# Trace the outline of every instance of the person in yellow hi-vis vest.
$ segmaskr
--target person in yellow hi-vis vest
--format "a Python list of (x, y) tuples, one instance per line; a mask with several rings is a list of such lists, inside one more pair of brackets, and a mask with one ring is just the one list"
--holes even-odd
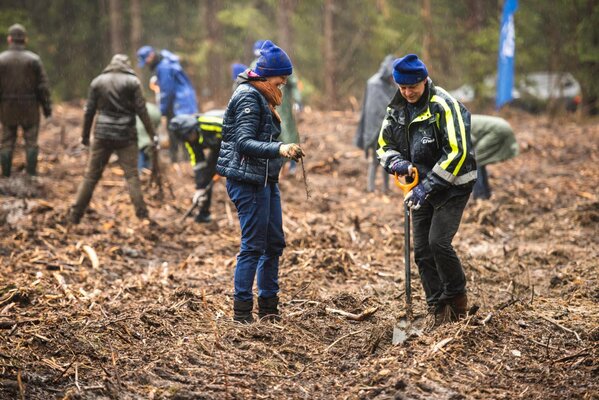
[(202, 114), (182, 115), (174, 117), (169, 123), (168, 129), (180, 139), (189, 153), (190, 161), (194, 171), (196, 189), (192, 201), (200, 209), (194, 220), (199, 223), (207, 223), (211, 221), (211, 215), (210, 210), (213, 179), (216, 173), (216, 167), (222, 136), (222, 130), (224, 110), (213, 110)]

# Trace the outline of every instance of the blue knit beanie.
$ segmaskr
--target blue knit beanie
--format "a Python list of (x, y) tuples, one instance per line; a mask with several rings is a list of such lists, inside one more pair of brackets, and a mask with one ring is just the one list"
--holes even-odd
[(255, 57), (259, 57), (260, 55), (260, 50), (262, 47), (265, 41), (266, 40), (256, 40), (253, 47), (253, 52)]
[(284, 51), (269, 40), (266, 40), (260, 50), (260, 56), (253, 70), (256, 74), (262, 77), (282, 76), (291, 75), (292, 73), (292, 64), (290, 59)]
[(238, 63), (234, 63), (231, 65), (232, 75), (232, 80), (234, 81), (236, 80), (238, 75), (245, 71), (248, 67), (244, 64)]
[(414, 54), (409, 54), (401, 58), (396, 59), (393, 63), (393, 76), (396, 83), (402, 85), (410, 85), (418, 83), (422, 81), (428, 77), (428, 72), (424, 63)]

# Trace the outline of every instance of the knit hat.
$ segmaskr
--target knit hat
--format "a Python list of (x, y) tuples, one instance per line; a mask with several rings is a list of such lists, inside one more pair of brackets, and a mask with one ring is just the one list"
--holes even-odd
[(142, 68), (145, 66), (146, 62), (146, 58), (153, 52), (155, 52), (154, 48), (151, 46), (147, 45), (138, 49), (137, 54), (138, 63), (138, 67)]
[(266, 40), (258, 40), (254, 43), (253, 50), (255, 58), (260, 56), (260, 50), (262, 47), (265, 41)]
[(428, 72), (424, 63), (414, 54), (409, 54), (401, 58), (396, 59), (393, 63), (393, 76), (396, 83), (402, 85), (410, 85), (418, 83), (422, 81), (428, 77)]
[(24, 42), (26, 37), (26, 31), (24, 27), (20, 24), (16, 23), (9, 27), (8, 31), (8, 35), (12, 38), (14, 42)]
[(245, 64), (237, 63), (233, 63), (231, 66), (232, 76), (232, 80), (234, 81), (236, 80), (238, 75), (243, 72), (248, 68)]
[(284, 51), (269, 40), (266, 40), (260, 50), (260, 56), (253, 70), (256, 74), (262, 77), (282, 76), (291, 75), (292, 73), (292, 64), (290, 59)]

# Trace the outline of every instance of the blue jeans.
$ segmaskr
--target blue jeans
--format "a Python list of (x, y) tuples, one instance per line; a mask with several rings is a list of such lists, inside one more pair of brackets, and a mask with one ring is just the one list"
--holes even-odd
[(466, 278), (460, 261), (452, 245), (452, 241), (459, 227), (464, 209), (469, 199), (468, 195), (453, 197), (442, 206), (435, 209), (428, 201), (424, 202), (420, 209), (412, 211), (412, 216), (414, 248), (414, 256), (425, 292), (427, 304), (432, 306), (450, 299), (466, 292)]
[(240, 301), (253, 301), (253, 279), (257, 276), (258, 296), (264, 298), (271, 298), (276, 296), (279, 291), (278, 279), (279, 259), (285, 246), (285, 242), (282, 224), (282, 212), (280, 194), (277, 183), (269, 183), (266, 187), (228, 179), (226, 183), (228, 195), (236, 206), (242, 234), (240, 251), (237, 257), (234, 281), (235, 286), (234, 299)]

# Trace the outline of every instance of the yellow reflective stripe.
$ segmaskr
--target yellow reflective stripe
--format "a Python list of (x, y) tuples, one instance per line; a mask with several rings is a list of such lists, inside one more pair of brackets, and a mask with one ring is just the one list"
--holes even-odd
[(185, 146), (187, 149), (190, 156), (190, 162), (192, 166), (192, 167), (196, 165), (196, 157), (192, 147), (188, 142), (184, 142)]
[(437, 89), (439, 90), (451, 99), (457, 118), (460, 131), (461, 140), (462, 146), (462, 155), (460, 160), (453, 174), (457, 176), (457, 175), (467, 156), (468, 150), (467, 146), (466, 133), (464, 122), (462, 116), (458, 102), (445, 90), (439, 87)]
[[(446, 101), (442, 98), (436, 95), (431, 98), (431, 102), (436, 102), (440, 104), (444, 111), (446, 124), (448, 132), (448, 136), (449, 142), (451, 148), (451, 152), (448, 156), (448, 158), (440, 165), (445, 171), (458, 154), (459, 152), (453, 117), (453, 115)], [(452, 174), (457, 175), (458, 167)]]
[(431, 117), (430, 109), (428, 107), (423, 113), (417, 116), (414, 120), (409, 123), (411, 124), (417, 122), (423, 121)]
[(206, 123), (217, 124), (222, 125), (223, 121), (223, 118), (218, 117), (214, 116), (201, 116), (197, 118), (200, 123)]
[(218, 132), (222, 132), (222, 126), (211, 125), (205, 124), (200, 124), (200, 129), (206, 131)]
[(384, 139), (383, 137), (383, 133), (385, 129), (390, 123), (388, 119), (384, 119), (382, 126), (379, 133), (378, 142), (379, 147), (377, 149), (377, 155), (380, 157), (385, 153), (384, 146), (388, 145), (387, 144)]

